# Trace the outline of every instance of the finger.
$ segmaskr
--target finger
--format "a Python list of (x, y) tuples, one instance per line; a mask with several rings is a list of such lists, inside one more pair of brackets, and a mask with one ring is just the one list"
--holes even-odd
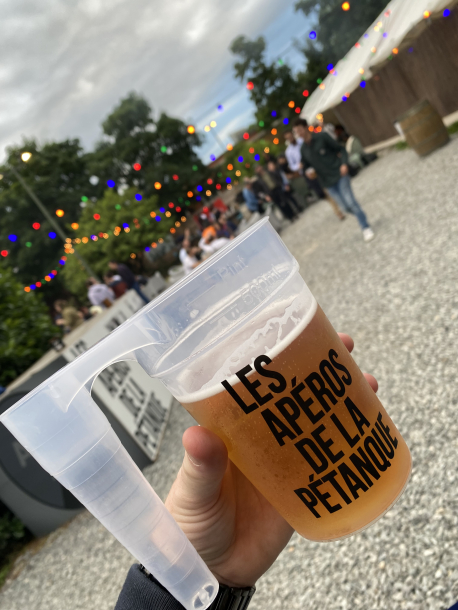
[(375, 377), (372, 375), (368, 373), (364, 373), (364, 375), (369, 384), (374, 391), (375, 392), (379, 391), (378, 390), (378, 383)]
[(338, 333), (339, 336), (343, 343), (350, 353), (353, 351), (354, 346), (354, 342), (352, 338), (348, 335), (343, 333)]
[(180, 494), (190, 507), (203, 506), (219, 495), (222, 480), (227, 467), (228, 459), (227, 450), (223, 442), (212, 432), (202, 427), (194, 426), (185, 431), (183, 438), (183, 444), (186, 452), (177, 482), (178, 486), (176, 491)]

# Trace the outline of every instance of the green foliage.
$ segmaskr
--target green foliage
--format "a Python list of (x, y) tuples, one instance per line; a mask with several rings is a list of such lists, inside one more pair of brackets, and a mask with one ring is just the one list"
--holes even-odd
[[(162, 213), (160, 222), (151, 217), (150, 212), (158, 212), (157, 196), (145, 197), (140, 201), (134, 199), (139, 190), (131, 188), (126, 190), (122, 196), (113, 189), (107, 189), (102, 198), (95, 202), (89, 202), (82, 212), (79, 222), (79, 229), (73, 233), (73, 237), (88, 237), (90, 241), (74, 246), (101, 278), (107, 272), (109, 260), (130, 261), (132, 253), (136, 255), (136, 260), (142, 261), (144, 248), (160, 238), (169, 234), (169, 230), (177, 219), (176, 213), (172, 213), (172, 217), (166, 218)], [(87, 292), (85, 285), (87, 275), (76, 257), (70, 254), (67, 258), (67, 262), (61, 274), (66, 284), (75, 295), (85, 298)], [(113, 235), (116, 227), (120, 227), (123, 231), (117, 236)], [(123, 228), (124, 222), (129, 225), (127, 233)], [(96, 213), (100, 215), (99, 221), (93, 218)], [(107, 234), (108, 238), (100, 237), (99, 233)], [(92, 234), (98, 237), (96, 241), (91, 239)]]
[[(273, 143), (266, 140), (261, 139), (254, 143), (243, 140), (234, 145), (233, 150), (227, 153), (225, 159), (225, 165), (222, 171), (224, 178), (222, 178), (223, 182), (226, 176), (230, 176), (234, 183), (237, 181), (241, 182), (245, 176), (253, 177), (256, 166), (264, 163), (265, 157), (264, 148), (269, 147), (269, 152), (275, 156), (284, 150), (284, 146), (271, 144)], [(254, 161), (254, 156), (257, 154), (261, 157), (259, 162)], [(228, 170), (227, 166), (232, 165), (234, 170)], [(243, 156), (243, 162), (239, 162), (238, 158)], [(240, 176), (236, 176), (236, 171), (241, 171)], [(250, 149), (254, 149), (254, 152), (250, 152)]]
[(7, 549), (15, 542), (22, 539), (26, 536), (26, 531), (23, 523), (8, 511), (6, 511), (0, 515), (0, 551), (2, 554), (6, 554)]
[(387, 4), (386, 0), (350, 0), (350, 11), (342, 11), (342, 0), (322, 0), (318, 2), (314, 0), (298, 0), (295, 5), (296, 11), (301, 11), (306, 16), (313, 15), (316, 21), (315, 26), (317, 34), (316, 42), (322, 54), (326, 65), (330, 63), (335, 63), (343, 57), (358, 40), (384, 9)]
[(249, 95), (257, 107), (256, 116), (257, 121), (263, 121), (269, 125), (272, 121), (271, 111), (276, 109), (279, 117), (295, 117), (294, 108), (287, 107), (290, 100), (302, 106), (302, 90), (301, 86), (294, 76), (290, 67), (285, 64), (281, 65), (277, 62), (265, 63), (265, 41), (262, 36), (253, 42), (243, 36), (239, 36), (231, 43), (230, 51), (241, 59), (234, 64), (235, 77), (242, 81), (246, 79), (252, 81), (254, 86)]
[[(114, 180), (118, 186), (136, 187), (147, 196), (157, 195), (159, 204), (167, 204), (170, 200), (175, 202), (200, 180), (207, 176), (207, 170), (194, 151), (194, 147), (199, 146), (201, 141), (198, 135), (188, 133), (186, 124), (182, 121), (162, 113), (156, 122), (153, 118), (151, 108), (145, 99), (135, 93), (131, 93), (123, 99), (103, 123), (104, 134), (108, 137), (97, 145), (95, 151), (87, 156), (90, 172), (98, 177), (97, 196), (102, 197), (108, 179)], [(140, 172), (133, 169), (135, 162), (142, 166)], [(158, 191), (153, 185), (158, 181), (163, 187)], [(173, 176), (178, 176), (178, 180), (174, 180)]]
[(0, 589), (3, 584), (9, 572), (15, 556), (27, 542), (31, 539), (31, 535), (25, 528), (21, 521), (14, 516), (1, 502), (0, 504)]
[(303, 53), (306, 60), (306, 66), (305, 70), (297, 74), (297, 79), (301, 84), (302, 90), (308, 90), (310, 95), (319, 86), (318, 79), (324, 80), (328, 73), (327, 66), (329, 62), (326, 58), (325, 54), (314, 44), (310, 40), (303, 46), (299, 46), (299, 50)]
[(409, 147), (408, 143), (405, 141), (401, 141), (397, 143), (396, 144), (395, 146), (396, 150), (400, 150), (400, 151), (408, 149)]
[(53, 324), (41, 295), (35, 292), (25, 293), (22, 286), (17, 280), (9, 267), (4, 262), (0, 267), (0, 385), (5, 386), (26, 370), (50, 348), (49, 342), (51, 338), (60, 334), (59, 329)]
[(447, 128), (450, 135), (452, 135), (458, 132), (458, 121), (452, 124)]
[[(88, 178), (84, 156), (78, 140), (68, 140), (57, 143), (48, 143), (41, 147), (33, 140), (27, 140), (20, 146), (8, 148), (8, 163), (15, 166), (25, 180), (33, 189), (51, 215), (63, 229), (66, 223), (77, 221), (80, 213), (79, 203), (82, 195), (87, 195)], [(0, 182), (0, 214), (2, 219), (0, 231), (0, 248), (9, 250), (8, 261), (13, 268), (17, 268), (17, 276), (25, 285), (41, 279), (54, 268), (63, 252), (63, 244), (59, 238), (50, 239), (48, 233), (53, 230), (8, 167), (4, 166), (0, 170), (4, 177)], [(25, 151), (33, 153), (31, 158), (26, 164), (20, 160), (20, 154)], [(18, 240), (13, 244), (7, 239), (10, 234), (18, 235)], [(63, 209), (66, 215), (59, 219), (55, 214), (57, 209)], [(40, 230), (34, 230), (31, 225), (38, 221), (41, 225)]]

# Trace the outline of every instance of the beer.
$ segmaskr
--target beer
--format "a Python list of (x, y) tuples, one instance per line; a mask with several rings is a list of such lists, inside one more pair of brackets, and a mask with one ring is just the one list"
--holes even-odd
[(218, 435), (225, 443), (232, 461), (302, 537), (317, 541), (329, 541), (347, 536), (364, 528), (382, 515), (395, 501), (405, 486), (411, 470), (410, 452), (398, 431), (356, 364), (319, 306), (314, 306), (308, 317), (270, 352), (259, 354), (252, 362), (224, 381), (199, 393), (179, 398), (185, 407), (198, 422)]

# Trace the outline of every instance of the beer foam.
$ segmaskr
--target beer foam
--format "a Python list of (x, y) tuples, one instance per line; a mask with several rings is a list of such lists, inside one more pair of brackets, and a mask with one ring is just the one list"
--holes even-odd
[[(234, 349), (210, 380), (203, 385), (198, 391), (181, 396), (176, 396), (177, 400), (185, 404), (192, 403), (207, 399), (223, 391), (221, 381), (226, 380), (232, 385), (240, 382), (235, 373), (248, 364), (253, 365), (255, 358), (262, 354), (267, 355), (272, 360), (292, 343), (304, 330), (315, 316), (317, 309), (317, 300), (312, 296), (312, 302), (308, 303), (305, 313), (303, 300), (299, 297), (287, 306), (281, 315), (274, 311), (270, 312), (268, 308), (263, 312), (268, 318), (263, 326), (255, 330), (253, 334)], [(230, 337), (227, 342), (219, 345), (217, 349), (225, 351), (230, 350)], [(282, 309), (278, 300), (275, 304), (275, 310)], [(212, 358), (210, 352), (207, 358)]]

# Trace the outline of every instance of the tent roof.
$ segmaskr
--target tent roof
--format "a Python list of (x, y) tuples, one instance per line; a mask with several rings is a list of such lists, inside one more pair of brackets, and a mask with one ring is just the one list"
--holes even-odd
[[(375, 69), (387, 61), (393, 49), (409, 45), (428, 25), (429, 20), (424, 18), (424, 12), (428, 10), (433, 18), (442, 15), (442, 11), (456, 4), (457, 0), (392, 0), (371, 26), (344, 58), (340, 60), (334, 68), (333, 73), (327, 76), (306, 102), (300, 115), (310, 123), (314, 123), (318, 114), (336, 106), (342, 102), (343, 96), (351, 94), (360, 84), (362, 79), (369, 80), (373, 75)], [(365, 70), (362, 76), (360, 69)], [(376, 51), (371, 50), (375, 47)]]

